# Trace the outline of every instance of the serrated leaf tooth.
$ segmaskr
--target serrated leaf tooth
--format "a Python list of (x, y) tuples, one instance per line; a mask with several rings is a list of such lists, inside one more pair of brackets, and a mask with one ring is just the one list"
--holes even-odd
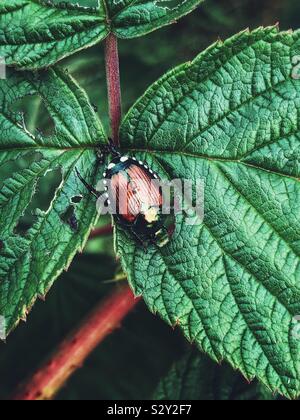
[(70, 268), (71, 264), (70, 262), (69, 264), (67, 264), (64, 268), (64, 272), (68, 272)]
[[(252, 375), (247, 373), (247, 371), (243, 370), (241, 370), (241, 373), (245, 380), (249, 383), (250, 383), (256, 378), (253, 375), (252, 373)], [(238, 367), (234, 367), (235, 371), (239, 371)]]
[(180, 326), (181, 322), (179, 318), (177, 319), (176, 320), (174, 326), (175, 329), (177, 326)]

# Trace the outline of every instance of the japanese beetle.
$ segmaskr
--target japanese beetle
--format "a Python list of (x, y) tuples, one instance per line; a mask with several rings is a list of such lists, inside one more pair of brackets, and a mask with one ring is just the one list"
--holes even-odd
[[(163, 197), (162, 190), (157, 181), (160, 181), (159, 176), (145, 163), (139, 160), (134, 157), (124, 156), (110, 143), (107, 150), (101, 150), (101, 157), (102, 163), (107, 154), (112, 156), (112, 157), (103, 175), (106, 192), (107, 204), (116, 210), (113, 216), (116, 222), (131, 233), (136, 240), (145, 248), (149, 244), (154, 244), (160, 247), (164, 247), (170, 241), (175, 229), (175, 214), (169, 214), (166, 215), (162, 213), (163, 204)], [(80, 180), (95, 197), (98, 198), (102, 195), (97, 191), (84, 180), (76, 169), (77, 174)], [(124, 198), (126, 202), (124, 207)], [(113, 188), (114, 194), (111, 193)]]

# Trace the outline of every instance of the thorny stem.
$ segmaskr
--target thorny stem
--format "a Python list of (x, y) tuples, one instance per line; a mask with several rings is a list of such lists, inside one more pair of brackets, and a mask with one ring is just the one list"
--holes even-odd
[(13, 398), (13, 400), (51, 400), (75, 371), (80, 368), (85, 360), (96, 347), (110, 334), (117, 329), (124, 318), (136, 305), (139, 301), (139, 297), (135, 299), (128, 285), (122, 286), (115, 288), (114, 292), (90, 314), (80, 327), (65, 340), (61, 344), (58, 348), (45, 364), (30, 378), (28, 382), (21, 386), (18, 393)]
[(109, 107), (109, 111), (111, 127), (112, 137), (114, 144), (119, 148), (119, 131), (121, 120), (122, 113), (121, 102), (120, 70), (119, 69), (118, 41), (115, 35), (111, 34), (106, 38), (105, 51), (106, 72), (107, 82), (108, 97)]

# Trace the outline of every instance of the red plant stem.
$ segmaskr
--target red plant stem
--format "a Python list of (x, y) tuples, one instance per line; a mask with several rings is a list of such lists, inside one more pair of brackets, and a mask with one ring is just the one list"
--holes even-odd
[(113, 227), (110, 225), (106, 225), (108, 226), (101, 227), (93, 230), (90, 235), (89, 238), (89, 239), (93, 239), (105, 236), (111, 235), (113, 232)]
[(118, 327), (123, 319), (136, 305), (140, 299), (134, 297), (128, 285), (118, 287), (107, 299), (96, 308), (77, 330), (66, 339), (49, 359), (21, 388), (13, 400), (51, 400), (75, 371), (80, 368), (87, 357), (104, 339)]
[(120, 69), (119, 68), (118, 41), (115, 35), (111, 34), (106, 38), (105, 51), (106, 70), (107, 84), (108, 94), (109, 110), (111, 126), (112, 136), (113, 141), (116, 146), (119, 147), (119, 129), (121, 121), (122, 112), (121, 103)]

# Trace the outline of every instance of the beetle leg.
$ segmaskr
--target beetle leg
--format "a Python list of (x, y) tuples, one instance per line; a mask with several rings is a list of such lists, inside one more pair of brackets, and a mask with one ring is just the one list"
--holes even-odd
[(97, 190), (86, 182), (83, 178), (75, 166), (75, 170), (77, 175), (79, 179), (90, 193), (96, 198), (98, 199), (100, 196), (100, 195)]
[(109, 151), (114, 158), (116, 157), (120, 157), (121, 155), (117, 147), (114, 142), (110, 137), (109, 139), (109, 143), (108, 147)]
[(145, 253), (147, 253), (147, 247), (146, 247), (144, 242), (142, 238), (133, 230), (135, 229), (131, 229), (131, 232), (140, 245), (142, 245), (143, 248)]

